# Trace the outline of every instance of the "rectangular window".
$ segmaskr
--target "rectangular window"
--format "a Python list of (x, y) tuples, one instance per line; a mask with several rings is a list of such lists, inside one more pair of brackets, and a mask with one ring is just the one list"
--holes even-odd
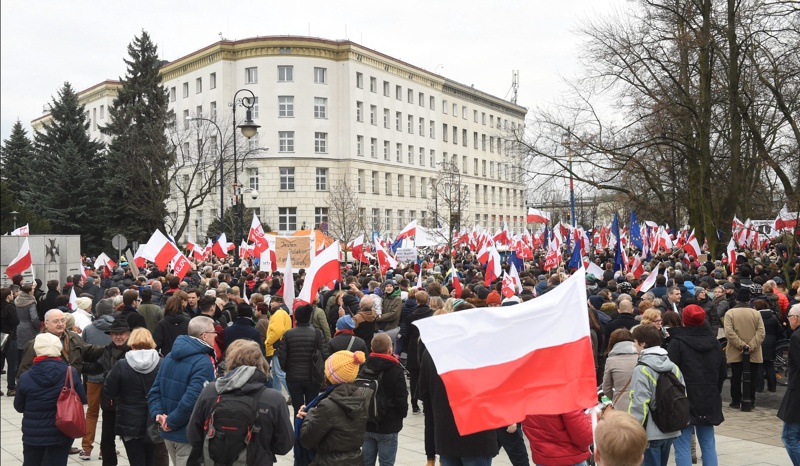
[(396, 130), (398, 131), (402, 131), (401, 127), (401, 123), (402, 113), (400, 112), (396, 112)]
[(248, 168), (247, 170), (249, 189), (258, 191), (259, 187), (259, 183), (258, 168)]
[(466, 129), (462, 129), (462, 146), (467, 147), (467, 131)]
[(327, 181), (328, 173), (328, 168), (321, 168), (317, 167), (316, 170), (316, 191), (327, 191), (328, 189)]
[(363, 122), (363, 102), (357, 101), (356, 110), (356, 118), (358, 122)]
[(397, 214), (398, 225), (398, 229), (402, 228), (406, 225), (404, 213), (404, 210), (400, 209), (398, 209)]
[(375, 208), (373, 208), (371, 217), (372, 231), (377, 232), (379, 231), (379, 209)]
[(479, 159), (475, 158), (473, 160), (473, 175), (476, 176), (478, 175), (478, 160)]
[(414, 93), (412, 89), (408, 89), (407, 94), (407, 102), (411, 104), (415, 103), (414, 102)]
[(372, 190), (373, 194), (379, 194), (378, 185), (378, 178), (379, 174), (378, 171), (372, 171)]
[(363, 150), (364, 142), (364, 137), (358, 134), (357, 139), (357, 156), (363, 156), (364, 154)]
[(294, 152), (294, 131), (279, 131), (279, 152)]
[(467, 108), (466, 106), (462, 106), (462, 119), (466, 120), (467, 118)]
[(279, 230), (284, 233), (293, 232), (297, 230), (297, 207), (279, 207)]
[(490, 115), (490, 127), (493, 128), (494, 126), (494, 116), (492, 115)]
[(494, 153), (494, 137), (490, 137), (489, 140), (489, 144), (490, 152), (493, 153)]
[(494, 162), (492, 160), (489, 165), (489, 176), (490, 178), (494, 178), (495, 172), (494, 168), (495, 166)]
[(396, 100), (402, 100), (402, 86), (398, 85), (396, 85)]
[(422, 136), (424, 136), (424, 118), (420, 117), (419, 119), (419, 123), (418, 134)]
[(376, 112), (377, 114), (377, 108), (375, 105), (371, 105), (370, 108), (370, 123), (373, 125), (377, 125), (377, 117)]
[(410, 145), (408, 146), (407, 159), (408, 164), (413, 165), (414, 163), (414, 146)]
[(216, 120), (217, 116), (217, 105), (216, 101), (212, 101), (210, 104), (210, 117), (212, 120)]
[(413, 115), (408, 115), (407, 118), (407, 131), (409, 134), (413, 134)]
[(421, 219), (420, 219), (423, 225), (428, 226), (433, 226), (428, 224), (427, 211), (423, 210), (422, 212), (421, 210)]
[(443, 123), (443, 132), (442, 130), (443, 138), (443, 142), (448, 142), (448, 125), (445, 123)]
[[(99, 119), (104, 119), (104, 105), (100, 105), (99, 110)], [(215, 104), (213, 101), (212, 104)]]
[(384, 140), (384, 149), (383, 147), (384, 160), (389, 161), (390, 159), (390, 142), (386, 140)]
[(458, 105), (455, 103), (453, 103), (452, 106), (452, 116), (457, 117), (458, 115)]
[(289, 118), (294, 117), (294, 96), (278, 96), (279, 104), (279, 117), (284, 118)]
[(385, 209), (385, 231), (387, 231), (391, 230), (391, 223), (392, 209)]
[(427, 178), (425, 177), (421, 177), (420, 182), (420, 194), (422, 198), (427, 198)]
[(190, 123), (189, 116), (189, 110), (184, 110), (183, 113), (184, 129), (189, 129), (189, 121)]
[(169, 96), (169, 101), (171, 102), (175, 102), (176, 100), (176, 89), (173, 85), (173, 87), (170, 87)]
[(468, 160), (467, 156), (462, 156), (462, 173), (465, 174), (467, 173), (468, 165)]
[(279, 65), (278, 68), (278, 82), (289, 82), (293, 81), (293, 66), (289, 65)]
[(429, 99), (429, 106), (430, 110), (435, 110), (435, 98), (434, 96), (430, 96)]
[(378, 92), (377, 91), (377, 79), (374, 77), (370, 77), (370, 91), (374, 93)]
[(418, 104), (419, 106), (424, 108), (425, 105), (424, 100), (424, 93), (420, 92), (418, 95)]
[(481, 123), (484, 125), (486, 125), (486, 114), (487, 113), (483, 112), (481, 114)]
[(199, 77), (197, 78), (196, 79), (196, 94), (198, 94), (202, 92), (202, 79), (203, 78)]
[(396, 146), (396, 162), (402, 163), (402, 145), (401, 143), (397, 143)]
[(389, 173), (385, 173), (384, 176), (384, 184), (385, 194), (387, 195), (391, 195), (392, 193), (391, 174)]
[(481, 137), (481, 149), (482, 151), (486, 151), (486, 144), (487, 138), (486, 134), (482, 134)]
[(436, 161), (435, 150), (431, 149), (429, 155), (429, 165), (432, 169), (433, 168), (436, 166)]
[(478, 137), (478, 133), (477, 132), (473, 132), (473, 143), (474, 149), (478, 149), (479, 145)]
[(481, 164), (482, 166), (482, 176), (485, 177), (486, 177), (486, 160), (482, 160)]
[(315, 132), (315, 153), (320, 154), (327, 153), (327, 133), (323, 132)]
[[(416, 177), (414, 176), (409, 176), (409, 196), (412, 197), (416, 197)], [(411, 220), (415, 219), (414, 218), (414, 214), (410, 212)], [(409, 211), (412, 212), (414, 211)]]
[(383, 124), (384, 128), (389, 129), (390, 125), (389, 127), (390, 112), (388, 108), (384, 108), (383, 111)]
[(443, 100), (442, 103), (443, 114), (447, 114), (448, 112), (448, 104), (447, 100)]
[(359, 72), (357, 72), (356, 75), (356, 84), (357, 88), (362, 89), (363, 89), (363, 74)]
[(377, 159), (377, 139), (375, 138), (371, 138), (371, 143), (370, 148), (371, 158), (376, 159)]
[(323, 119), (327, 118), (327, 98), (315, 97), (314, 100), (314, 117), (319, 119)]
[(360, 193), (365, 193), (365, 185), (364, 181), (365, 171), (361, 168), (358, 172), (357, 186), (359, 194)]
[(325, 68), (319, 67), (315, 67), (314, 70), (314, 82), (320, 84), (327, 84), (327, 69)]
[(183, 98), (187, 98), (189, 95), (189, 84), (190, 83), (186, 82), (184, 83), (183, 84)]
[(198, 105), (197, 107), (196, 105), (196, 111), (195, 115), (198, 117), (202, 117), (203, 115), (203, 110), (202, 105)]
[(474, 123), (478, 123), (478, 112), (477, 110), (473, 110), (473, 117)]
[(390, 85), (388, 81), (383, 81), (383, 94), (385, 97), (389, 97), (390, 95)]
[(214, 72), (212, 73), (210, 73), (209, 85), (209, 89), (215, 89), (216, 87), (216, 73)]
[(258, 71), (257, 67), (248, 67), (250, 68), (245, 68), (245, 84), (254, 84), (258, 82)]
[(418, 157), (420, 166), (423, 167), (425, 166), (425, 149), (421, 147), (419, 149), (419, 155)]
[(280, 191), (294, 191), (295, 187), (295, 167), (279, 167), (280, 181)]
[(433, 139), (435, 138), (435, 122), (432, 120), (430, 120), (429, 123), (429, 137)]
[(315, 207), (315, 215), (314, 222), (315, 228), (319, 228), (319, 226), (328, 222), (328, 207)]
[(399, 196), (403, 196), (405, 195), (404, 188), (404, 176), (399, 174), (397, 176), (397, 191)]
[(458, 143), (458, 128), (455, 126), (452, 127), (453, 144), (457, 145)]

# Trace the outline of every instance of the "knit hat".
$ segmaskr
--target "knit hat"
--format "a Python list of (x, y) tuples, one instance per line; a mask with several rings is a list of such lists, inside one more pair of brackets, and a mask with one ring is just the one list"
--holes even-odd
[(730, 282), (727, 282), (722, 285), (722, 287), (725, 289), (735, 289), (735, 285), (734, 284)]
[(76, 300), (77, 307), (85, 311), (89, 311), (91, 307), (92, 301), (90, 298), (82, 297), (77, 297)]
[(702, 292), (706, 292), (707, 290), (703, 287), (699, 286), (695, 288), (694, 292), (694, 296), (696, 297)]
[(487, 295), (486, 300), (487, 305), (490, 304), (501, 304), (501, 298), (499, 294), (496, 290), (493, 290)]
[(484, 300), (488, 298), (489, 293), (488, 289), (482, 286), (481, 286), (474, 288), (474, 291), (479, 299)]
[(36, 356), (56, 357), (60, 357), (63, 346), (59, 338), (51, 333), (42, 333), (36, 336), (33, 347), (35, 351)]
[(333, 384), (346, 383), (353, 383), (357, 377), (359, 370), (359, 366), (365, 362), (365, 353), (361, 351), (352, 352), (343, 350), (335, 353), (326, 360), (325, 367), (325, 374), (327, 379)]
[(351, 315), (344, 315), (337, 320), (336, 327), (337, 330), (353, 330), (355, 327), (355, 323)]
[(745, 303), (749, 303), (749, 302), (751, 298), (751, 290), (750, 288), (746, 286), (742, 286), (739, 291), (738, 295), (737, 296), (737, 302)]
[(682, 315), (682, 319), (684, 326), (700, 326), (704, 324), (706, 318), (706, 314), (704, 310), (699, 306), (694, 304), (690, 304), (685, 307)]

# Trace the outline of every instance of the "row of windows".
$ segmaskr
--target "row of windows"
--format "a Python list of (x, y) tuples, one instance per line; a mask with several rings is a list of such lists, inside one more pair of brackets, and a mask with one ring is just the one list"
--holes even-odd
[[(424, 210), (420, 211), (417, 217), (417, 210), (408, 210), (408, 217), (404, 209), (398, 209), (395, 216), (393, 209), (386, 209), (374, 208), (370, 209), (370, 215), (367, 219), (367, 208), (359, 208), (359, 229), (370, 229), (375, 232), (400, 230), (406, 226), (411, 221), (416, 219), (421, 226), (434, 227), (432, 223), (434, 220), (433, 215), (429, 217), (428, 212)], [(520, 215), (504, 215), (475, 214), (475, 224), (487, 227), (493, 232), (497, 228), (502, 227), (504, 220), (508, 225), (510, 229), (518, 231), (526, 226), (526, 221), (524, 216)]]

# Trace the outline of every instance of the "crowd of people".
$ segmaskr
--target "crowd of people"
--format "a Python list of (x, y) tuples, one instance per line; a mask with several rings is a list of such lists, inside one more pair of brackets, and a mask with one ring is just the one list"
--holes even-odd
[[(25, 465), (66, 464), (69, 453), (87, 461), (94, 457), (98, 420), (102, 418), (98, 456), (105, 466), (116, 466), (119, 440), (131, 465), (270, 464), (294, 450), (295, 464), (394, 465), (404, 419), (410, 413), (424, 418), (424, 449), (429, 465), (488, 465), (503, 448), (513, 465), (582, 465), (591, 459), (602, 465), (665, 465), (673, 449), (678, 466), (697, 463), (696, 444), (704, 465), (717, 465), (713, 428), (723, 423), (722, 390), (730, 366), (730, 408), (756, 405), (759, 391), (776, 391), (776, 343), (791, 337), (787, 392), (778, 415), (784, 422), (783, 441), (794, 465), (800, 464), (799, 332), (792, 332), (800, 323), (800, 255), (782, 257), (774, 251), (742, 253), (734, 274), (723, 261), (681, 261), (681, 253), (657, 255), (645, 268), (649, 271), (666, 270), (645, 293), (635, 291), (647, 277), (613, 269), (613, 258), (600, 253), (594, 260), (603, 275), (587, 274), (588, 313), (596, 380), (613, 409), (604, 410), (594, 432), (590, 410), (550, 415), (520, 415), (520, 423), (463, 436), (459, 434), (445, 386), (414, 322), (467, 309), (516, 305), (550, 292), (570, 274), (563, 266), (545, 272), (542, 250), (519, 274), (521, 290), (505, 297), (501, 279), (487, 284), (476, 255), (465, 248), (453, 258), (429, 253), (416, 271), (413, 263), (381, 273), (376, 264), (343, 264), (340, 280), (317, 291), (313, 303), (285, 304), (283, 286), (294, 282), (297, 296), (306, 276), (302, 269), (286, 282), (280, 272), (261, 271), (244, 261), (236, 267), (229, 261), (197, 262), (183, 279), (151, 267), (132, 270), (130, 265), (42, 283), (15, 276), (11, 287), (2, 289), (2, 332), (9, 334), (2, 358), (15, 408), (21, 413)], [(74, 373), (77, 391), (86, 405), (86, 431), (78, 446), (56, 427), (56, 404), (68, 370)], [(657, 410), (662, 377), (674, 379), (684, 391), (690, 407), (686, 424), (674, 429)], [(743, 393), (743, 372), (748, 366), (755, 379)]]

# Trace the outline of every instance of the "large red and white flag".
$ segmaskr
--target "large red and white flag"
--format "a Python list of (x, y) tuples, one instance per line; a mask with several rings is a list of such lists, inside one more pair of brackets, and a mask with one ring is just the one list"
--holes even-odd
[(358, 261), (362, 263), (369, 263), (369, 261), (366, 257), (364, 253), (364, 235), (362, 234), (348, 244), (348, 248), (349, 248), (352, 255), (353, 259)]
[(147, 252), (146, 258), (155, 263), (159, 270), (165, 270), (172, 260), (179, 252), (178, 248), (159, 230), (156, 230), (148, 241), (146, 250)]
[(376, 254), (378, 261), (381, 273), (383, 275), (387, 272), (389, 268), (396, 268), (398, 264), (397, 260), (388, 253), (381, 244), (376, 237), (375, 244)]
[(556, 241), (550, 241), (549, 245), (545, 260), (545, 264), (544, 268), (546, 271), (557, 267), (561, 261), (561, 254), (558, 245)]
[(212, 251), (215, 255), (221, 259), (227, 258), (228, 251), (231, 245), (229, 245), (227, 241), (226, 234), (222, 233), (216, 242), (212, 245)]
[(695, 230), (693, 229), (686, 242), (681, 247), (690, 255), (696, 259), (700, 257), (701, 251), (699, 243), (695, 236)]
[[(589, 328), (585, 279), (585, 272), (582, 268), (552, 291), (538, 298), (510, 307), (472, 309), (414, 322), (444, 384), (457, 427), (461, 436), (514, 424), (529, 414), (558, 414), (594, 406), (597, 401), (595, 371)], [(514, 340), (512, 345), (502, 343)]]
[(78, 307), (77, 302), (77, 297), (73, 285), (70, 289), (70, 293), (69, 298), (68, 305), (71, 311), (75, 311)]
[[(103, 251), (97, 258), (94, 264), (96, 270), (103, 266), (104, 266), (108, 269), (113, 269), (116, 267), (116, 263), (106, 254)], [(138, 250), (141, 250), (142, 246), (141, 244)]]
[(179, 280), (183, 280), (184, 276), (191, 270), (191, 263), (183, 254), (179, 253), (174, 257), (173, 263), (173, 267), (174, 273), (179, 279)]
[(10, 236), (29, 236), (29, 224), (26, 224), (22, 226), (18, 228), (17, 228), (10, 233)]
[(133, 259), (134, 264), (139, 268), (143, 268), (146, 264), (146, 260), (143, 255), (146, 248), (146, 244), (140, 244), (135, 253)]
[(651, 272), (648, 276), (636, 289), (637, 292), (645, 293), (655, 285), (658, 274), (660, 267), (660, 263), (653, 272)]
[(397, 236), (395, 241), (405, 238), (409, 238), (410, 237), (415, 236), (416, 232), (417, 222), (414, 218)]
[(488, 257), (488, 261), (486, 266), (485, 275), (485, 285), (488, 286), (501, 275), (502, 270), (501, 265), (501, 261), (499, 253), (493, 244), (489, 249)]
[(515, 287), (512, 279), (505, 271), (503, 275), (501, 293), (504, 297), (509, 298), (515, 294)]
[(248, 239), (254, 243), (255, 245), (254, 253), (255, 257), (261, 257), (261, 253), (269, 249), (269, 245), (262, 225), (254, 211), (248, 238)]
[(550, 214), (540, 210), (529, 207), (527, 215), (527, 223), (542, 223), (547, 224), (550, 220)]
[(305, 279), (303, 283), (303, 287), (296, 299), (304, 303), (312, 303), (316, 297), (320, 287), (334, 281), (341, 280), (341, 272), (339, 260), (340, 254), (340, 245), (337, 240), (312, 259), (310, 266), (307, 270)]
[(23, 242), (20, 250), (17, 255), (9, 264), (6, 269), (6, 274), (11, 278), (16, 274), (20, 274), (32, 266), (32, 258), (27, 237)]
[(644, 272), (643, 264), (640, 256), (636, 255), (637, 256), (633, 256), (633, 260), (629, 270), (633, 273), (634, 277), (638, 280)]
[(735, 242), (732, 237), (726, 249), (726, 252), (728, 257), (728, 261), (730, 272), (730, 274), (735, 274), (737, 266), (736, 261), (737, 254), (736, 251), (736, 246)]
[(199, 247), (193, 240), (190, 233), (186, 233), (186, 244), (185, 249), (188, 251), (193, 251)]

